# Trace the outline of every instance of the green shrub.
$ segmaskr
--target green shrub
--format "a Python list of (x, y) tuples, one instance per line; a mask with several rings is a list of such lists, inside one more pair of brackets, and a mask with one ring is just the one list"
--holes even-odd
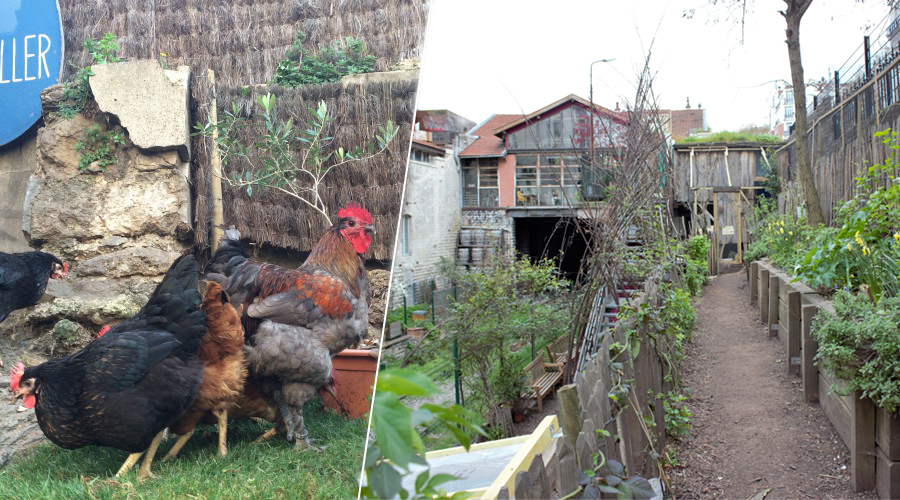
[(821, 312), (816, 317), (813, 324), (812, 333), (819, 343), (817, 359), (838, 377), (848, 382), (848, 394), (859, 390), (887, 412), (892, 413), (900, 407), (900, 327), (900, 297), (885, 297), (875, 305), (866, 297), (841, 290), (835, 296), (833, 305), (836, 313)]
[(287, 50), (275, 73), (274, 82), (287, 87), (294, 87), (305, 84), (313, 84), (333, 82), (340, 80), (344, 75), (373, 72), (375, 65), (375, 56), (369, 54), (365, 42), (357, 38), (347, 37), (323, 48), (319, 54), (313, 54), (307, 51), (303, 45), (306, 40), (305, 32), (299, 31), (296, 35), (291, 47)]

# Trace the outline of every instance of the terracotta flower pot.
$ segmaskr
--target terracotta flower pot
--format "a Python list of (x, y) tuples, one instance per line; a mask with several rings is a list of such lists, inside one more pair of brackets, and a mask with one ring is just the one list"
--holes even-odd
[[(332, 374), (335, 381), (335, 392), (338, 400), (348, 411), (351, 418), (359, 418), (370, 411), (370, 397), (373, 391), (378, 363), (378, 350), (371, 350), (348, 349), (338, 353), (332, 360), (333, 369)], [(340, 406), (331, 395), (325, 394), (323, 398), (326, 406), (340, 411)]]
[(525, 416), (524, 412), (519, 412), (517, 411), (512, 413), (512, 419), (514, 423), (520, 423), (524, 420)]

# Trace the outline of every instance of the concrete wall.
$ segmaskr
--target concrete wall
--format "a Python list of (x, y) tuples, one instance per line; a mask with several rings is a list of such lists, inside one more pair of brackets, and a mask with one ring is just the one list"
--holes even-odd
[(422, 284), (437, 277), (436, 266), (441, 257), (454, 259), (460, 224), (460, 209), (461, 203), (460, 170), (452, 155), (448, 153), (444, 158), (434, 158), (430, 164), (410, 160), (402, 212), (402, 217), (409, 217), (410, 230), (408, 254), (404, 254), (398, 235), (398, 244), (395, 252), (391, 308), (402, 305), (402, 294), (396, 292), (405, 286), (408, 293), (407, 299), (409, 304), (422, 299), (421, 287), (417, 287), (417, 297), (412, 297), (412, 282)]
[(5, 146), (0, 149), (0, 252), (20, 252), (29, 250), (29, 245), (22, 232), (22, 218), (24, 201), (27, 183), (30, 176), (36, 168), (35, 131), (31, 130), (19, 139)]

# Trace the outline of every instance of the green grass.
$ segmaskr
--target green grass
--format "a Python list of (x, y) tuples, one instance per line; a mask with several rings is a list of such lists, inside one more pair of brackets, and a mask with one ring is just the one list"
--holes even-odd
[(356, 498), (364, 450), (367, 418), (347, 419), (326, 408), (318, 399), (308, 404), (304, 413), (310, 434), (319, 446), (328, 446), (324, 451), (296, 450), (281, 437), (274, 437), (261, 444), (250, 444), (272, 424), (243, 421), (230, 424), (228, 438), (229, 455), (225, 458), (218, 457), (217, 436), (212, 426), (202, 426), (177, 457), (168, 463), (160, 461), (175, 441), (172, 437), (161, 445), (153, 466), (154, 477), (141, 483), (136, 478), (137, 467), (123, 478), (114, 478), (115, 473), (127, 456), (125, 451), (91, 446), (77, 450), (67, 450), (51, 445), (41, 445), (0, 471), (0, 498), (30, 499), (35, 498), (199, 498)]
[(757, 134), (742, 132), (720, 131), (704, 137), (689, 137), (678, 140), (677, 143), (700, 143), (723, 142), (751, 142), (778, 143), (783, 141), (779, 137), (763, 134)]

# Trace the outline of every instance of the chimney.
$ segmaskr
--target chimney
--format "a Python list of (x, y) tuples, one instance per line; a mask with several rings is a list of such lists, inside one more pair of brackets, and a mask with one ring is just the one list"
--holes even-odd
[(616, 102), (616, 105), (615, 112), (620, 112), (620, 109), (619, 102)]
[(691, 108), (689, 98), (688, 96), (687, 100), (686, 109), (690, 109)]
[(702, 109), (702, 104), (698, 103), (697, 107), (698, 109)]

